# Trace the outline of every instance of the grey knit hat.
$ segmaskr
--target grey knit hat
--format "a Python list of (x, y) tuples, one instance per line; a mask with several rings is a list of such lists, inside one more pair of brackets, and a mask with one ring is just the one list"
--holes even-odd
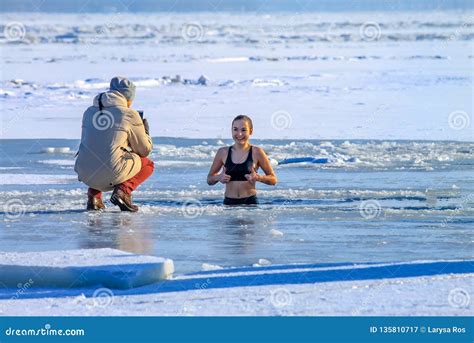
[(113, 91), (117, 91), (124, 95), (127, 100), (133, 100), (135, 96), (135, 91), (136, 87), (133, 83), (133, 82), (124, 77), (119, 76), (115, 76), (117, 77), (112, 78), (110, 84), (110, 90)]

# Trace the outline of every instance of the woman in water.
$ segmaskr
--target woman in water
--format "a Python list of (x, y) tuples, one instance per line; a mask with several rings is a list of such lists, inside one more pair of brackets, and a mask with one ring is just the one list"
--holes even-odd
[[(253, 125), (251, 119), (245, 115), (238, 115), (232, 122), (232, 135), (234, 142), (233, 146), (220, 148), (217, 152), (207, 178), (207, 183), (212, 186), (219, 182), (226, 184), (224, 205), (249, 205), (258, 203), (256, 195), (256, 182), (260, 182), (270, 185), (275, 185), (277, 180), (269, 160), (266, 154), (262, 148), (250, 144), (249, 139), (253, 131)], [(265, 175), (256, 173), (259, 168), (263, 170)]]

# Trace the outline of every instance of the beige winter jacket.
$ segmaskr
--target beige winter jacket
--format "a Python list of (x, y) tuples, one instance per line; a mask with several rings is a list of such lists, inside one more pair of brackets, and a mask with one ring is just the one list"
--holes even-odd
[(78, 175), (78, 179), (90, 187), (103, 191), (110, 191), (115, 186), (129, 179), (138, 173), (141, 168), (140, 156), (145, 158), (152, 150), (152, 141), (150, 137), (145, 131), (143, 123), (137, 111), (127, 107), (127, 100), (122, 94), (116, 91), (108, 91), (102, 95), (103, 112), (99, 112), (99, 95), (94, 98), (93, 105), (86, 110), (83, 116), (81, 141), (74, 169)]

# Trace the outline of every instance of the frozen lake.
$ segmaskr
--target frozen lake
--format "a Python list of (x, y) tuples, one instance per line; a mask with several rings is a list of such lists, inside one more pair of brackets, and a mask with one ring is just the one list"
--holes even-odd
[[(109, 247), (137, 253), (163, 256), (175, 260), (177, 274), (200, 270), (203, 263), (224, 266), (239, 266), (260, 263), (313, 263), (359, 261), (409, 261), (419, 259), (472, 259), (473, 189), (472, 71), (473, 11), (425, 12), (291, 13), (121, 13), (95, 14), (7, 13), (2, 16), (2, 76), (0, 82), (2, 122), (0, 153), (0, 194), (4, 202), (0, 238), (0, 251), (26, 251)], [(77, 181), (73, 171), (74, 155), (78, 145), (82, 114), (96, 93), (106, 89), (111, 76), (126, 75), (135, 81), (138, 89), (134, 107), (146, 111), (155, 145), (152, 157), (157, 167), (154, 175), (134, 195), (142, 211), (137, 215), (119, 213), (111, 206), (102, 214), (84, 213), (86, 188)], [(208, 187), (205, 179), (215, 151), (229, 142), (231, 118), (245, 112), (254, 119), (254, 143), (262, 145), (273, 160), (282, 162), (292, 158), (312, 158), (314, 163), (281, 164), (275, 168), (280, 182), (276, 188), (259, 186), (260, 205), (256, 208), (227, 209), (222, 206), (223, 186)], [(68, 147), (55, 152), (52, 147)]]

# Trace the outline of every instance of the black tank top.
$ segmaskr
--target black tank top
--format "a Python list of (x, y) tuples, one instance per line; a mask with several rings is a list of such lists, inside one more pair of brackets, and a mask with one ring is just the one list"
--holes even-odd
[(247, 158), (244, 163), (236, 164), (232, 162), (232, 156), (231, 152), (233, 147), (229, 147), (226, 162), (225, 161), (226, 174), (231, 176), (231, 181), (247, 181), (244, 174), (250, 174), (252, 170), (253, 166), (252, 147), (251, 145), (249, 151)]

